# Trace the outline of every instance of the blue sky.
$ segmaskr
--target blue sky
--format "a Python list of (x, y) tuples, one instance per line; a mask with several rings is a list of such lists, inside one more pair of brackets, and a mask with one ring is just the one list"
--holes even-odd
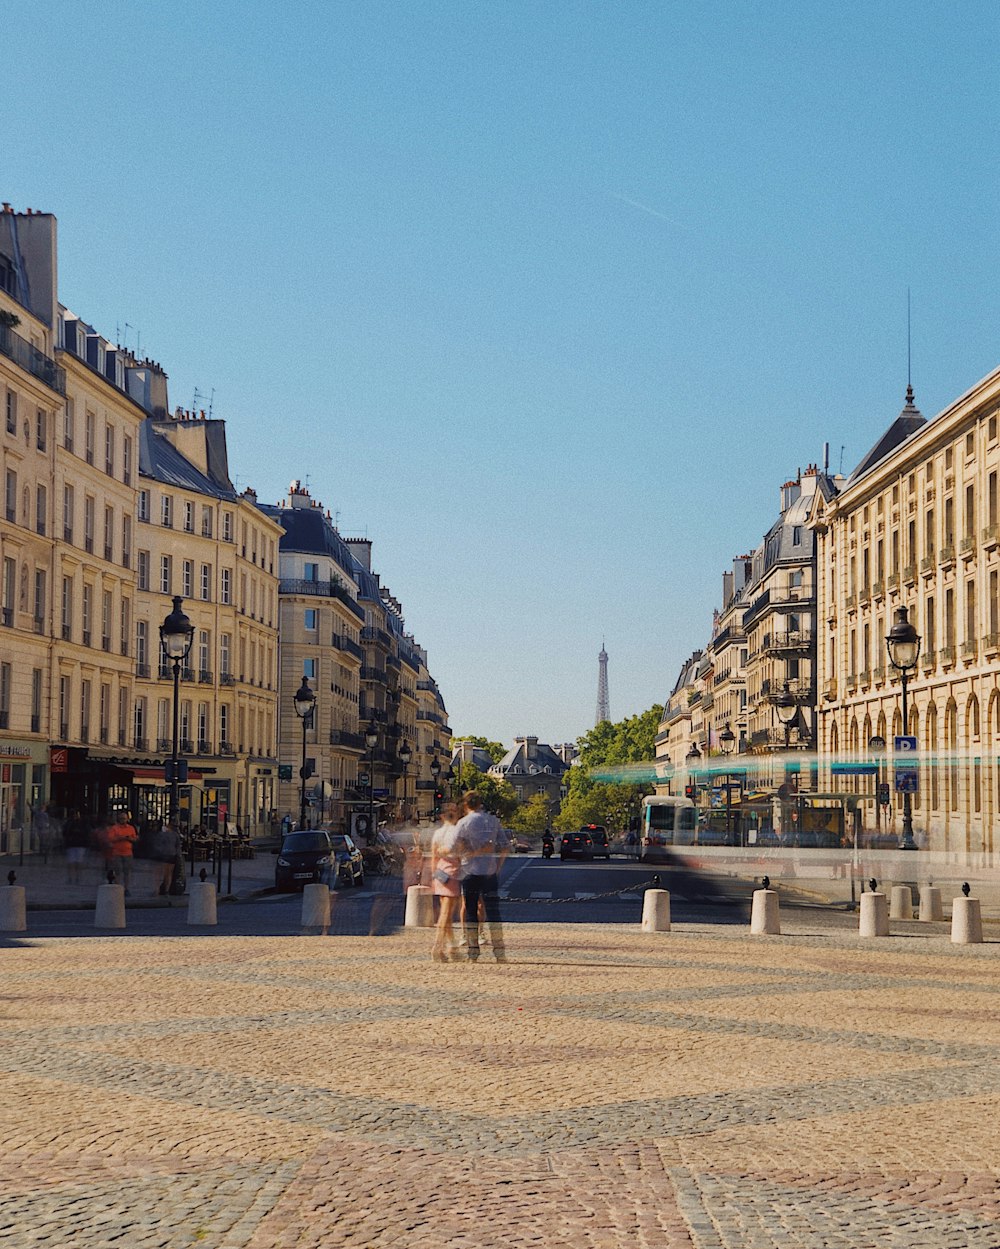
[(272, 501), (298, 476), (336, 513), (344, 534), (368, 534), (382, 578), (402, 600), (460, 731), (569, 741), (593, 724), (599, 647), (607, 640), (613, 718), (641, 711), (667, 694), (683, 657), (706, 639), (723, 569), (774, 520), (780, 482), (831, 446), (831, 467), (850, 469), (902, 406), (906, 380), (906, 287), (913, 288), (913, 382), (920, 409), (930, 417), (998, 364), (997, 101), (988, 55), (1000, 33), (993, 3), (732, 3), (441, 2), (78, 4), (6, 0), (4, 30), (8, 114), (0, 146), (0, 198), (59, 217), (61, 298), (111, 339), (121, 326), (169, 371), (173, 405), (214, 390), (214, 414), (227, 419), (234, 475)]

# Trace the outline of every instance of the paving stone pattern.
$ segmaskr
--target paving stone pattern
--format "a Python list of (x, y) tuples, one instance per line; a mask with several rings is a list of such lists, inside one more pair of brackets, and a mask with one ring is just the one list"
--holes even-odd
[(765, 939), (698, 926), (650, 936), (623, 926), (517, 925), (507, 966), (433, 964), (425, 931), (381, 937), (231, 937), (30, 939), (0, 948), (0, 1247), (276, 1249), (521, 1249), (894, 1249), (996, 1249), (1000, 1244), (1000, 944), (953, 948), (944, 936), (871, 944), (844, 932)]

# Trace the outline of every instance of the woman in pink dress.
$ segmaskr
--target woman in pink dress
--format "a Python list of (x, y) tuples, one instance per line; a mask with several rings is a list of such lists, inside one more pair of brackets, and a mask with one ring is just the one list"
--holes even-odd
[(461, 892), (461, 856), (455, 844), (454, 832), (458, 817), (457, 809), (453, 803), (448, 803), (442, 809), (442, 823), (432, 837), (430, 856), (431, 884), (434, 895), (439, 898), (440, 909), (432, 955), (434, 961), (447, 962), (455, 947), (453, 922)]

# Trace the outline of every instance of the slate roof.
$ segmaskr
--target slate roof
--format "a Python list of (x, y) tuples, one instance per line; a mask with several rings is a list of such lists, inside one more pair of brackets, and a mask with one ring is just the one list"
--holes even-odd
[(285, 531), (280, 540), (280, 549), (289, 552), (325, 555), (331, 558), (352, 580), (356, 580), (357, 562), (347, 546), (335, 531), (321, 508), (284, 508), (279, 506), (260, 504), (261, 510), (281, 524)]
[(157, 432), (154, 420), (146, 419), (141, 424), (139, 436), (139, 470), (141, 476), (172, 486), (189, 490), (217, 498), (234, 500), (239, 496), (227, 478), (228, 488), (204, 474), (173, 445), (165, 435)]
[(570, 767), (552, 749), (549, 745), (538, 743), (534, 746), (535, 754), (529, 761), (526, 756), (526, 747), (523, 742), (517, 744), (509, 750), (502, 760), (494, 766), (494, 771), (505, 774), (515, 767), (520, 767), (526, 775), (535, 772), (543, 772), (548, 767), (553, 775), (560, 776)]
[(858, 464), (848, 479), (848, 485), (852, 484), (863, 476), (919, 429), (927, 423), (926, 419), (914, 404), (914, 395), (912, 386), (907, 386), (905, 405), (895, 420)]

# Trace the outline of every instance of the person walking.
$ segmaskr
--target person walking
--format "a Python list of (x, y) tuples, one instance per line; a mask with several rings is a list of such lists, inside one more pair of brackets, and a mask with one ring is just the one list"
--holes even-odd
[(458, 813), (454, 803), (447, 803), (442, 809), (442, 823), (432, 837), (430, 847), (430, 882), (433, 893), (439, 900), (439, 912), (432, 955), (435, 961), (446, 962), (457, 953), (454, 932), (454, 919), (461, 893), (461, 856), (454, 842), (454, 833), (458, 820)]
[(454, 831), (442, 836), (441, 845), (445, 852), (457, 848), (462, 855), (462, 892), (465, 904), (465, 936), (468, 960), (475, 963), (480, 955), (479, 903), (481, 899), (490, 928), (490, 935), (495, 959), (499, 963), (506, 963), (504, 937), (499, 908), (499, 874), (510, 847), (509, 838), (496, 817), (483, 809), (482, 797), (476, 790), (465, 794), (466, 813), (454, 827)]
[(116, 879), (124, 886), (127, 897), (131, 880), (133, 857), (133, 845), (138, 839), (137, 831), (130, 821), (130, 813), (126, 811), (120, 813), (108, 830), (108, 842), (110, 854), (111, 870), (115, 873)]
[(151, 840), (151, 854), (156, 866), (153, 884), (153, 896), (169, 896), (176, 864), (181, 848), (180, 836), (175, 826), (167, 821), (163, 821)]
[(91, 842), (91, 831), (87, 822), (79, 809), (73, 811), (70, 818), (65, 822), (62, 835), (66, 858), (68, 883), (81, 884), (81, 869)]

